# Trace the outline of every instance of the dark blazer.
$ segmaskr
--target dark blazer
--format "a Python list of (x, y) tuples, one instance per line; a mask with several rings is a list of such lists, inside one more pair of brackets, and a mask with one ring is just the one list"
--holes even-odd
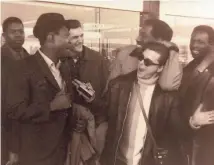
[[(18, 146), (16, 146), (17, 142), (14, 142), (18, 139), (17, 134), (16, 138), (13, 138), (11, 134), (13, 130), (12, 131), (11, 124), (12, 126), (11, 120), (8, 119), (6, 112), (7, 110), (6, 99), (8, 91), (8, 82), (10, 81), (10, 77), (14, 75), (16, 75), (16, 70), (17, 61), (21, 59), (29, 56), (29, 55), (25, 49), (23, 47), (23, 56), (21, 57), (16, 57), (14, 52), (10, 49), (8, 45), (4, 44), (1, 48), (1, 136), (2, 144), (1, 151), (2, 158), (2, 164), (4, 164), (7, 162), (3, 162), (4, 161), (8, 161), (8, 153), (9, 151), (14, 152), (16, 153), (17, 149)], [(18, 128), (18, 124), (17, 123), (13, 123), (16, 124)], [(16, 81), (16, 79), (13, 79), (13, 81)]]
[[(136, 78), (136, 73), (131, 73), (131, 74), (117, 78), (110, 83), (109, 92), (108, 91), (109, 97), (109, 115), (108, 113), (109, 119), (109, 123), (105, 148), (101, 159), (104, 164), (109, 165), (114, 165), (114, 160), (116, 160), (116, 165), (125, 165), (125, 163), (118, 160), (115, 155), (116, 151), (116, 147), (118, 143), (122, 130), (123, 121), (125, 117), (127, 106), (131, 90), (134, 82)], [(176, 161), (179, 163), (180, 161), (180, 154), (178, 141), (174, 132), (174, 127), (176, 119), (176, 114), (174, 114), (174, 110), (177, 105), (176, 105), (174, 97), (175, 93), (166, 92), (162, 91), (159, 85), (156, 85), (152, 98), (149, 115), (149, 122), (156, 140), (159, 146), (170, 150), (171, 156), (169, 162)], [(142, 156), (141, 165), (154, 165), (154, 160), (152, 156), (152, 144), (151, 140), (149, 136), (147, 136), (143, 152), (142, 151)]]
[(7, 123), (6, 119), (5, 110), (6, 106), (5, 101), (7, 93), (7, 84), (9, 80), (11, 75), (15, 75), (17, 65), (17, 61), (22, 59), (28, 57), (29, 55), (25, 49), (23, 47), (23, 56), (22, 58), (18, 57), (15, 57), (15, 56), (11, 49), (8, 45), (4, 44), (1, 48), (1, 82), (2, 82), (1, 85), (2, 92), (1, 90), (2, 96), (2, 100), (1, 98), (2, 103), (1, 108), (2, 106), (2, 120), (3, 125), (6, 121)]
[[(37, 52), (36, 54), (27, 58), (20, 62), (21, 67), (20, 71), (19, 82), (15, 84), (10, 84), (9, 101), (9, 105), (8, 116), (12, 119), (19, 122), (21, 126), (20, 134), (21, 138), (20, 144), (21, 143), (19, 152), (20, 156), (20, 161), (22, 165), (59, 165), (63, 164), (65, 156), (67, 139), (66, 130), (66, 124), (68, 117), (69, 112), (67, 109), (59, 111), (51, 112), (50, 109), (50, 103), (60, 89), (55, 79), (41, 55)], [(65, 66), (61, 71), (62, 76), (68, 85), (71, 78), (67, 77), (68, 73)]]

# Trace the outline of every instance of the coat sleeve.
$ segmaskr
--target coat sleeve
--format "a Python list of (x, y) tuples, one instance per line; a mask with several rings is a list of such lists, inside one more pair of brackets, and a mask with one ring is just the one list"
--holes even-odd
[(92, 109), (91, 107), (92, 112), (95, 116), (99, 116), (99, 120), (101, 120), (102, 121), (98, 121), (98, 117), (96, 121), (96, 122), (100, 123), (101, 122), (104, 120), (106, 120), (106, 116), (107, 112), (105, 111), (106, 101), (105, 97), (102, 94), (104, 91), (106, 85), (109, 72), (108, 70), (107, 61), (106, 62), (104, 58), (101, 58), (100, 64), (99, 67), (100, 87), (101, 87), (100, 91), (100, 95), (97, 97), (95, 99), (92, 103)]
[(207, 85), (207, 86), (203, 95), (203, 102), (204, 106), (207, 111), (214, 110), (214, 100), (213, 102), (214, 98), (214, 76), (212, 77), (211, 78), (208, 84)]
[(171, 91), (178, 90), (179, 86), (180, 86), (183, 74), (183, 68), (179, 60), (179, 53), (171, 49), (169, 59), (167, 61), (161, 74), (159, 79), (159, 83), (162, 89), (167, 91)]
[(25, 72), (21, 72), (21, 70), (14, 72), (13, 76), (10, 76), (10, 80), (8, 82), (8, 89), (6, 101), (7, 103), (7, 113), (9, 118), (11, 119), (28, 121), (33, 122), (43, 122), (48, 120), (49, 118), (50, 107), (48, 101), (41, 97), (41, 98), (37, 100), (33, 100), (31, 97), (31, 91), (33, 87), (33, 86), (30, 81), (30, 76)]
[(7, 159), (8, 157), (8, 152), (18, 153), (20, 146), (20, 140), (19, 136), (20, 128), (19, 124), (17, 121), (9, 119), (7, 116), (7, 105), (6, 101), (7, 99), (9, 86), (8, 85), (10, 81), (9, 77), (14, 73), (13, 71), (13, 67), (14, 67), (16, 63), (11, 59), (10, 59), (6, 56), (2, 56), (2, 82), (1, 86), (2, 92), (2, 115), (2, 137), (4, 144), (2, 145), (6, 145)]
[(172, 131), (173, 129), (174, 134), (177, 135), (178, 138), (181, 139), (185, 138), (185, 136), (191, 132), (188, 121), (185, 121), (182, 116), (181, 113), (179, 96), (177, 92), (172, 92), (172, 100), (170, 108), (169, 122), (168, 124), (171, 128)]

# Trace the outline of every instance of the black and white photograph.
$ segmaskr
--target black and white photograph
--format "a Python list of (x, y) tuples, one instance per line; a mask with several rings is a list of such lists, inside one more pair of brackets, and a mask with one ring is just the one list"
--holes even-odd
[(214, 0), (45, 0), (1, 0), (1, 26), (0, 30), (1, 38), (1, 165), (214, 165)]

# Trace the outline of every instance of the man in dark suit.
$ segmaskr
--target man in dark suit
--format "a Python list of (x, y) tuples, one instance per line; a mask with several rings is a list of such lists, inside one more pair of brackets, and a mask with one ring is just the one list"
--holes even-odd
[(180, 105), (178, 109), (180, 113), (181, 119), (180, 126), (183, 124), (184, 132), (181, 133), (186, 151), (190, 157), (190, 161), (196, 165), (209, 165), (213, 164), (214, 160), (213, 154), (214, 152), (214, 130), (214, 113), (213, 100), (213, 91), (214, 86), (213, 79), (214, 53), (213, 49), (214, 39), (214, 31), (212, 27), (204, 25), (201, 25), (194, 28), (191, 36), (190, 47), (191, 53), (194, 59), (184, 68), (184, 73), (179, 93), (180, 97)]
[(20, 126), (20, 138), (19, 159), (21, 165), (62, 165), (65, 161), (67, 146), (67, 134), (66, 127), (71, 105), (71, 97), (72, 91), (70, 87), (71, 85), (71, 77), (68, 77), (68, 70), (60, 60), (61, 55), (60, 51), (64, 50), (67, 45), (68, 37), (69, 33), (65, 23), (64, 17), (60, 14), (56, 13), (45, 13), (39, 17), (33, 30), (35, 37), (37, 37), (40, 43), (41, 47), (36, 54), (25, 59), (20, 62), (20, 76), (16, 84), (10, 84), (11, 93), (8, 94), (8, 116), (13, 120), (19, 122)]
[(148, 130), (145, 119), (143, 115), (138, 94), (140, 91), (142, 101), (142, 105), (149, 122), (153, 136), (158, 146), (168, 151), (168, 156), (163, 165), (179, 165), (183, 164), (182, 156), (178, 140), (174, 131), (174, 128), (176, 116), (174, 112), (176, 105), (175, 93), (162, 90), (158, 83), (158, 79), (169, 56), (169, 49), (161, 43), (148, 43), (139, 57), (138, 56), (139, 61), (138, 70), (126, 75), (121, 76), (111, 81), (109, 85), (109, 104), (108, 108), (109, 112), (109, 126), (107, 134), (107, 138), (102, 160), (103, 165), (156, 165), (155, 156), (153, 153), (155, 149), (150, 132)]
[(22, 22), (19, 18), (15, 17), (9, 17), (3, 21), (2, 28), (3, 26), (3, 32), (2, 36), (4, 37), (5, 42), (3, 46), (1, 48), (1, 75), (2, 73), (1, 80), (2, 97), (1, 101), (2, 105), (1, 104), (2, 109), (1, 113), (2, 125), (1, 123), (2, 143), (2, 151), (2, 164), (5, 164), (8, 159), (12, 157), (16, 159), (17, 155), (15, 154), (16, 152), (16, 147), (14, 148), (12, 144), (11, 129), (11, 121), (7, 118), (6, 113), (6, 105), (5, 98), (7, 94), (7, 85), (9, 80), (9, 76), (11, 76), (16, 73), (15, 72), (16, 70), (14, 69), (17, 62), (19, 60), (23, 59), (29, 55), (28, 53), (22, 46), (24, 42), (25, 36), (24, 31), (24, 27)]

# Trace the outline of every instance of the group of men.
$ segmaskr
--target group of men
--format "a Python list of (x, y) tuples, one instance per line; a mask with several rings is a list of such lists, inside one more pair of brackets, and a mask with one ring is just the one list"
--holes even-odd
[[(83, 45), (83, 29), (79, 20), (66, 20), (60, 13), (47, 13), (40, 15), (34, 27), (33, 33), (40, 43), (40, 49), (33, 55), (28, 55), (26, 50), (22, 46), (24, 42), (24, 27), (22, 21), (15, 17), (7, 18), (2, 24), (5, 43), (1, 49), (2, 75), (2, 164), (39, 165), (88, 165), (92, 164), (111, 165), (156, 165), (160, 164), (167, 165), (211, 165), (214, 161), (214, 101), (214, 31), (212, 27), (201, 25), (194, 28), (190, 41), (190, 49), (194, 60), (183, 69), (178, 59), (178, 47), (171, 42), (173, 31), (167, 23), (156, 18), (145, 12), (148, 17), (144, 22), (137, 38), (137, 45), (122, 48), (118, 51), (116, 61), (112, 64), (110, 74), (105, 60), (99, 53)], [(95, 96), (91, 101), (85, 98), (74, 84), (75, 79), (79, 80), (89, 89), (95, 92)]]

